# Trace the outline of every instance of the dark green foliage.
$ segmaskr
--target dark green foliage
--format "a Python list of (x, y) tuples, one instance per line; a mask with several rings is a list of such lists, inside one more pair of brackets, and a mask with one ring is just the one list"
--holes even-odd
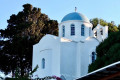
[(99, 23), (98, 18), (93, 18), (95, 19), (90, 19), (90, 21), (93, 25), (93, 30), (97, 25)]
[(93, 25), (93, 30), (97, 25), (98, 23), (103, 26), (108, 26), (108, 31), (109, 33), (114, 32), (120, 31), (119, 30), (119, 25), (117, 29), (117, 27), (114, 23), (113, 21), (110, 23), (109, 23), (102, 19), (94, 18), (95, 19), (91, 19), (90, 21)]
[(109, 25), (108, 30), (109, 33), (119, 31), (119, 30), (116, 25), (112, 24), (113, 23), (108, 23), (108, 27)]
[(97, 54), (97, 58), (95, 62), (91, 64), (90, 64), (89, 68), (89, 72), (93, 71), (100, 68), (108, 65), (115, 62), (120, 61), (120, 32), (113, 32), (115, 33), (111, 33), (108, 38), (101, 43), (100, 44), (97, 48), (96, 50)]
[(0, 69), (6, 73), (6, 74), (11, 71), (14, 73), (15, 69), (18, 67), (20, 67), (21, 68), (23, 73), (27, 70), (29, 72), (31, 68), (32, 62), (31, 57), (32, 59), (32, 42), (25, 40), (28, 38), (26, 37), (22, 38), (20, 37), (16, 37), (15, 39), (15, 36), (11, 42), (10, 40), (6, 41), (7, 42), (3, 45), (5, 46), (0, 51), (1, 56), (0, 57), (0, 63), (3, 65), (0, 65)]
[(19, 68), (16, 69), (15, 74), (15, 78), (10, 79), (13, 80), (30, 80), (30, 78), (33, 74), (33, 73), (37, 71), (38, 67), (38, 65), (29, 73), (27, 73), (23, 76), (20, 75), (21, 71)]
[(11, 72), (15, 73), (16, 68), (20, 68), (21, 70), (21, 76), (24, 76), (24, 73), (29, 72), (31, 71), (32, 67), (32, 48), (34, 44), (38, 43), (41, 38), (46, 34), (58, 35), (58, 24), (56, 20), (50, 20), (46, 14), (41, 13), (41, 9), (39, 8), (34, 7), (30, 4), (27, 4), (23, 5), (23, 11), (20, 11), (16, 16), (15, 14), (11, 15), (9, 20), (7, 20), (8, 24), (7, 28), (4, 30), (0, 30), (1, 36), (4, 38), (8, 38), (8, 40), (4, 41), (0, 41), (0, 46), (4, 46), (3, 47), (0, 51), (0, 70), (6, 73), (7, 75), (7, 73), (13, 71)]
[(113, 21), (109, 23), (102, 19), (94, 18), (95, 19), (91, 19), (90, 21), (93, 25), (93, 29), (94, 28), (96, 27), (98, 23), (102, 25), (103, 26), (108, 26), (108, 30), (109, 36), (107, 39), (100, 43), (100, 44), (96, 49), (97, 54), (97, 58), (95, 62), (89, 65), (89, 72), (93, 71), (100, 68), (110, 64), (112, 63), (120, 60), (119, 57), (120, 59), (120, 51), (118, 51), (120, 46), (119, 41), (120, 43), (120, 32), (117, 32), (120, 30), (119, 26), (120, 28), (120, 25), (117, 27), (114, 23)]
[(120, 23), (118, 26), (119, 32), (120, 30)]

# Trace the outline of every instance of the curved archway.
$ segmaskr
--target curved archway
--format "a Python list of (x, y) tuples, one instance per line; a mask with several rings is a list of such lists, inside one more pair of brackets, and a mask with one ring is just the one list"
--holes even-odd
[(45, 60), (46, 59), (42, 58), (42, 69), (46, 68), (45, 67)]
[(93, 52), (92, 52), (91, 56), (92, 54), (91, 58), (92, 60), (90, 61), (94, 62), (96, 59), (96, 54), (97, 53)]
[(83, 23), (81, 26), (81, 36), (85, 36), (85, 27)]
[(94, 37), (97, 37), (97, 31), (94, 31)]

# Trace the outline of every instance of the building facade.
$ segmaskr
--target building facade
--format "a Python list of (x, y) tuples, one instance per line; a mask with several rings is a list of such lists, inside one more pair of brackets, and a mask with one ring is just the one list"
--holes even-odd
[(88, 65), (95, 61), (96, 57), (96, 46), (98, 46), (100, 42), (107, 38), (108, 34), (108, 26), (106, 26), (104, 27), (99, 24), (92, 30), (93, 25), (90, 23), (88, 18), (82, 14), (77, 12), (73, 12), (68, 14), (62, 19), (62, 20), (60, 24), (58, 25), (59, 29), (59, 36), (55, 36), (48, 34), (43, 37), (38, 44), (34, 45), (33, 48), (33, 68), (37, 65), (39, 66), (38, 70), (34, 73), (34, 77), (36, 75), (40, 77), (41, 78), (48, 76), (52, 76), (54, 75), (60, 77), (64, 80), (73, 80), (81, 77), (82, 76), (87, 74), (88, 72)]

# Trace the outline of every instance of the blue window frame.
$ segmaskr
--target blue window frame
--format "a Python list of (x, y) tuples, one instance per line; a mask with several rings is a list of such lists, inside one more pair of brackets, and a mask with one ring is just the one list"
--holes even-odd
[(71, 24), (71, 36), (75, 35), (75, 25), (73, 24)]
[(65, 26), (62, 26), (62, 37), (65, 37)]
[(96, 59), (96, 53), (94, 52), (92, 52), (92, 61), (93, 63)]
[(95, 37), (97, 37), (97, 31), (95, 31), (94, 35), (95, 33)]
[(85, 27), (83, 23), (81, 26), (81, 36), (85, 36)]
[(103, 29), (101, 27), (100, 32), (102, 36), (103, 34)]
[(45, 67), (45, 60), (46, 59), (42, 58), (42, 69), (46, 68)]

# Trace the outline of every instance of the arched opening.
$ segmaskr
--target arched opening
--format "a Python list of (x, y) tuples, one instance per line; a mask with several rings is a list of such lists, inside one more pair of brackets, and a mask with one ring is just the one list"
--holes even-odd
[(65, 37), (65, 26), (62, 26), (62, 37)]
[(42, 69), (46, 68), (45, 67), (45, 60), (46, 59), (42, 58)]
[(81, 36), (85, 36), (85, 27), (83, 23), (81, 26)]
[(96, 53), (94, 52), (92, 52), (92, 57), (91, 58), (93, 63), (96, 59)]
[(73, 24), (71, 24), (71, 36), (75, 35), (75, 25)]
[(103, 34), (103, 29), (101, 27), (100, 32), (102, 36)]

